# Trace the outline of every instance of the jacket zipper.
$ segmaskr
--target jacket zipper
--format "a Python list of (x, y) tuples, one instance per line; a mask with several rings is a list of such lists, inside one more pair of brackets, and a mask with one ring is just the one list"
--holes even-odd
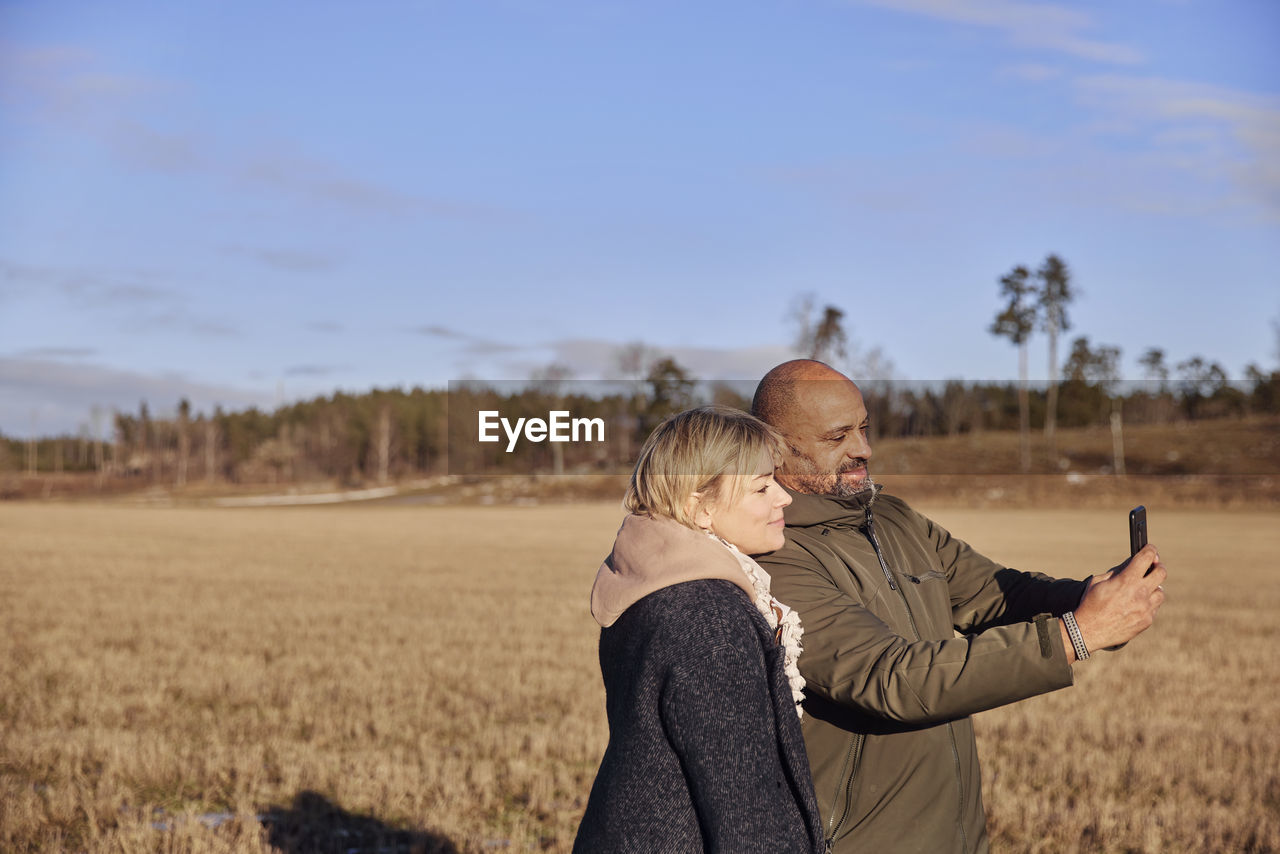
[(922, 640), (916, 623), (905, 593), (896, 585), (889, 567), (884, 557), (881, 546), (874, 528), (874, 518), (870, 509), (866, 510), (866, 528), (867, 534), (882, 570), (889, 581), (890, 588), (898, 592), (916, 641)]
[[(851, 812), (853, 783), (856, 774), (865, 737), (863, 733), (854, 733), (840, 776), (843, 785), (838, 786), (832, 805), (832, 813), (828, 823), (828, 834), (825, 841), (827, 850), (830, 851), (843, 825)], [(841, 788), (844, 792), (844, 808), (837, 823), (834, 809), (840, 799)]]
[[(948, 733), (956, 772), (959, 806), (957, 821), (961, 836), (963, 848), (966, 852), (969, 848), (963, 820), (965, 800), (965, 790), (961, 765), (953, 723), (948, 721)], [(897, 590), (874, 529), (874, 517), (869, 507), (866, 513), (867, 533), (883, 572), (889, 580), (891, 589)], [(918, 642), (921, 637), (905, 593), (899, 590), (900, 596), (915, 638)]]
[(966, 830), (964, 824), (965, 802), (965, 789), (963, 779), (963, 775), (953, 723), (948, 721), (948, 729), (955, 766), (959, 796), (959, 808), (957, 816), (957, 824), (962, 840), (963, 850), (968, 851), (969, 849)]
[[(874, 530), (874, 517), (869, 507), (866, 512), (866, 530), (880, 565), (891, 589), (897, 591), (898, 587), (888, 566), (882, 554), (881, 548)], [(907, 612), (910, 620), (911, 618), (909, 606)], [(905, 595), (902, 602), (906, 605)], [(915, 628), (914, 622), (912, 618), (912, 627)]]

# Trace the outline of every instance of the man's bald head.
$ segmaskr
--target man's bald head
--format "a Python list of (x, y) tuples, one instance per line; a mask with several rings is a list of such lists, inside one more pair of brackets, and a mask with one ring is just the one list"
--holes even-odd
[(779, 464), (777, 476), (780, 483), (796, 492), (848, 497), (874, 490), (867, 466), (872, 452), (867, 438), (868, 418), (864, 401), (857, 387), (849, 378), (822, 362), (803, 359), (782, 363), (767, 373), (758, 386), (752, 402), (752, 414), (777, 429), (787, 441), (787, 455)]
[(797, 359), (780, 364), (769, 371), (760, 381), (753, 397), (751, 412), (754, 416), (779, 429), (785, 429), (785, 423), (803, 402), (801, 389), (804, 383), (811, 381), (840, 381), (851, 382), (849, 378), (823, 362), (810, 359)]

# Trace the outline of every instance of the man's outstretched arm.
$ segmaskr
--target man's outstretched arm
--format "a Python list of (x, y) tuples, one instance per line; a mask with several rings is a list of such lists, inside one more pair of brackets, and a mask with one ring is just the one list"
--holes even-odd
[[(806, 681), (806, 690), (838, 704), (872, 716), (907, 723), (932, 723), (962, 717), (1072, 684), (1073, 674), (1060, 632), (1052, 617), (995, 628), (969, 637), (926, 640), (904, 637), (837, 585), (821, 565), (774, 554), (768, 562), (775, 597), (799, 611), (804, 629), (804, 651), (799, 664)], [(885, 586), (880, 593), (894, 597)]]

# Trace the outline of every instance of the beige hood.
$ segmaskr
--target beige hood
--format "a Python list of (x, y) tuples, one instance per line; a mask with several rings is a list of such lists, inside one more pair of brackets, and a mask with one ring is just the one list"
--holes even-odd
[(687, 581), (707, 579), (723, 579), (736, 583), (754, 601), (756, 593), (734, 554), (722, 544), (703, 533), (670, 519), (631, 514), (625, 518), (616, 538), (612, 552), (599, 568), (591, 593), (591, 613), (602, 627), (609, 627), (633, 604), (656, 590)]

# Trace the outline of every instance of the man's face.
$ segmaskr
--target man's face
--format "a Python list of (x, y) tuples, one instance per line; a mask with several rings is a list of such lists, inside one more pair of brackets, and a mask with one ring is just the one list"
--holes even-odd
[(777, 480), (794, 492), (849, 497), (873, 488), (866, 465), (872, 454), (867, 438), (868, 416), (862, 396), (854, 383), (846, 379), (801, 381), (797, 390), (797, 404), (782, 424), (776, 425), (788, 441), (789, 456), (777, 470)]

